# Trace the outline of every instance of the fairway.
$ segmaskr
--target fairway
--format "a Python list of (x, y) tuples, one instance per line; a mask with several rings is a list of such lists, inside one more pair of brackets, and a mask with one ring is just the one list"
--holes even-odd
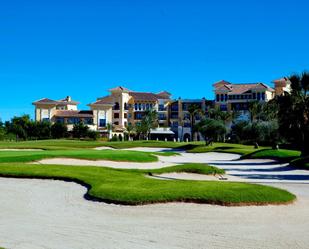
[[(153, 141), (130, 143), (126, 142), (108, 143), (66, 140), (11, 143), (6, 147), (1, 143), (2, 148), (29, 148), (44, 149), (40, 151), (0, 151), (0, 175), (4, 177), (51, 179), (57, 179), (77, 182), (87, 187), (88, 191), (85, 197), (88, 199), (127, 205), (141, 205), (153, 203), (172, 202), (187, 202), (206, 203), (224, 205), (257, 205), (290, 203), (295, 199), (294, 195), (284, 190), (266, 186), (241, 182), (203, 181), (177, 180), (164, 181), (147, 177), (150, 174), (177, 173), (182, 172), (200, 174), (224, 174), (224, 170), (201, 163), (189, 163), (190, 159), (185, 165), (180, 163), (173, 167), (165, 167), (174, 163), (166, 164), (164, 168), (158, 169), (146, 169), (148, 164), (158, 162), (158, 156), (173, 156), (180, 159), (186, 156), (171, 152), (149, 152), (121, 150), (93, 150), (94, 147), (110, 145), (115, 148), (126, 148), (136, 146), (158, 147), (181, 148), (202, 148), (202, 143), (182, 144), (184, 143), (160, 142)], [(50, 158), (60, 158), (91, 160), (105, 160), (106, 167), (46, 165), (32, 165), (28, 163)], [(116, 169), (108, 168), (108, 162), (127, 164), (131, 164), (134, 169), (134, 163), (145, 163), (145, 170), (131, 169)], [(231, 152), (232, 149), (249, 151), (249, 146), (233, 145), (225, 146), (218, 144), (207, 149), (212, 150), (225, 150)], [(203, 161), (203, 156), (197, 162)]]

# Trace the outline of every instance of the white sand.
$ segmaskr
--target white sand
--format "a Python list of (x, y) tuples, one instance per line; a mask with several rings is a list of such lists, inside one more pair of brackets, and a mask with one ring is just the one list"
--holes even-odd
[(1, 201), (0, 210), (0, 245), (10, 249), (99, 249), (103, 248), (114, 249), (174, 249), (237, 248), (268, 249), (309, 248), (308, 236), (309, 232), (309, 186), (300, 184), (286, 184), (283, 186), (298, 195), (298, 201), (294, 204), (284, 206), (234, 207), (226, 207), (207, 205), (176, 203), (132, 207), (112, 205), (87, 201), (83, 199), (85, 188), (77, 184), (58, 181), (42, 180), (10, 179), (0, 178), (0, 197)]
[[(189, 153), (181, 152), (180, 155), (172, 156), (158, 156), (159, 160), (158, 162), (145, 163), (127, 162), (118, 162), (103, 160), (88, 160), (61, 158), (43, 159), (35, 164), (49, 164), (66, 165), (107, 167), (129, 169), (154, 169), (176, 165), (184, 163), (206, 163), (221, 168), (225, 170), (230, 179), (237, 181), (244, 181), (258, 183), (309, 183), (309, 171), (305, 170), (299, 170), (289, 167), (285, 164), (281, 164), (269, 159), (258, 159), (236, 160), (241, 156), (233, 154), (212, 152), (206, 153)], [(194, 175), (191, 177), (187, 175), (185, 179), (197, 180), (206, 176), (198, 176)], [(181, 180), (181, 175), (174, 175), (175, 178), (179, 176)]]
[(44, 151), (41, 149), (0, 149), (0, 151)]
[(87, 166), (108, 167), (112, 168), (133, 169), (155, 169), (174, 165), (172, 163), (166, 162), (159, 161), (159, 162), (144, 163), (132, 162), (119, 162), (104, 160), (84, 160), (80, 159), (60, 158), (52, 158), (50, 159), (44, 159), (37, 162), (33, 162), (32, 164), (40, 164), (44, 165), (48, 164), (74, 166)]

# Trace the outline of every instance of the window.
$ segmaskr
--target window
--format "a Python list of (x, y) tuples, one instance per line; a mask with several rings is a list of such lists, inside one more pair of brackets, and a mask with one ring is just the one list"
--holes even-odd
[(142, 113), (135, 113), (135, 119), (138, 120), (142, 119)]
[(158, 119), (161, 120), (166, 120), (166, 115), (161, 113), (158, 115)]
[(261, 94), (259, 93), (257, 93), (257, 100), (260, 100), (261, 98)]
[(48, 118), (43, 118), (42, 121), (45, 122), (50, 122), (50, 119)]
[(127, 119), (127, 113), (124, 113), (124, 118)]
[(172, 127), (178, 127), (178, 122), (174, 121), (173, 123), (172, 121)]
[(70, 124), (78, 124), (80, 121), (80, 119), (78, 118), (68, 118), (67, 123)]
[(228, 95), (226, 93), (225, 95), (225, 101), (229, 100), (228, 99)]
[(56, 123), (60, 123), (63, 124), (64, 122), (64, 118), (58, 117), (60, 118), (56, 118)]
[(106, 119), (99, 119), (99, 127), (106, 127)]
[(220, 110), (223, 111), (227, 111), (227, 105), (220, 105)]
[(128, 104), (126, 103), (124, 103), (124, 110), (128, 110)]
[(219, 102), (220, 100), (220, 95), (218, 93), (216, 96), (216, 101)]
[(225, 101), (224, 100), (224, 96), (225, 95), (221, 94), (221, 102)]
[(150, 106), (147, 102), (146, 107), (147, 111), (150, 107)]
[(132, 114), (130, 112), (128, 115), (129, 120), (131, 117), (132, 119)]
[(138, 103), (138, 109), (141, 110), (142, 108), (141, 102), (139, 105)]
[(119, 113), (114, 113), (114, 118), (117, 119), (119, 118)]
[(256, 99), (256, 93), (253, 93), (252, 97), (253, 95), (253, 97), (251, 98)]
[(120, 108), (119, 104), (120, 103), (116, 102), (113, 109), (115, 110), (119, 110)]
[(117, 121), (113, 123), (115, 124), (113, 125), (119, 125), (119, 122)]
[(138, 104), (136, 102), (134, 106), (136, 107), (133, 109), (138, 110)]
[(265, 93), (263, 91), (262, 96), (262, 100), (265, 100)]
[(91, 125), (93, 124), (93, 119), (91, 118), (84, 118), (84, 124)]

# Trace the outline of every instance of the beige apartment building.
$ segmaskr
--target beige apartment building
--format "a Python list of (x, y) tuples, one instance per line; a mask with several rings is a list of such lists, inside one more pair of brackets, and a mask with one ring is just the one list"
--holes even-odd
[(223, 80), (213, 84), (215, 96), (215, 105), (223, 111), (236, 111), (240, 114), (238, 118), (241, 119), (249, 119), (249, 103), (255, 101), (264, 102), (268, 102), (276, 96), (278, 96), (290, 91), (290, 85), (291, 83), (288, 78), (283, 78), (273, 81), (275, 87), (273, 88), (263, 83), (231, 83), (227, 81)]
[[(89, 104), (90, 110), (79, 110), (78, 107), (79, 102), (72, 100), (69, 96), (60, 100), (53, 100), (46, 98), (34, 102), (35, 110), (35, 121), (41, 121), (60, 122), (68, 125), (68, 129), (72, 130), (74, 124), (81, 122), (88, 125), (93, 130), (98, 131), (104, 136), (111, 136), (115, 134), (119, 135), (124, 133), (128, 125), (135, 125), (141, 122), (146, 110), (156, 110), (158, 114), (158, 128), (151, 131), (154, 139), (177, 139), (181, 141), (192, 140), (191, 131), (190, 115), (188, 109), (190, 105), (195, 105), (206, 115), (209, 108), (216, 106), (223, 111), (236, 111), (240, 114), (238, 119), (249, 119), (249, 114), (248, 110), (250, 102), (255, 101), (267, 102), (276, 96), (284, 94), (290, 91), (290, 86), (291, 82), (286, 78), (282, 78), (273, 81), (274, 89), (263, 83), (237, 84), (228, 82), (223, 80), (214, 84), (215, 101), (208, 101), (204, 98), (200, 99), (181, 99), (173, 100), (170, 93), (165, 91), (157, 93), (133, 91), (121, 86), (116, 87), (109, 90), (109, 95), (99, 98), (94, 102)], [(199, 122), (200, 118), (198, 115), (194, 117), (195, 122)], [(198, 134), (195, 134), (194, 140), (199, 140)]]

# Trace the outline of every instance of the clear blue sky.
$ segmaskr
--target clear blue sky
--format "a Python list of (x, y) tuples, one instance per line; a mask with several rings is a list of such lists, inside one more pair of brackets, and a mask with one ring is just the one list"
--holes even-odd
[(308, 1), (262, 0), (221, 0), (214, 1), (200, 0), (137, 0), (56, 0), (46, 1), (38, 0), (0, 1), (0, 118), (5, 121), (14, 115), (26, 113), (33, 114), (32, 102), (43, 97), (58, 99), (69, 95), (82, 103), (80, 108), (86, 108), (87, 103), (107, 94), (106, 90), (117, 85), (122, 85), (137, 91), (154, 91), (167, 90), (173, 93), (173, 97), (194, 98), (213, 98), (212, 83), (222, 79), (234, 82), (261, 82), (269, 83), (276, 78), (309, 69), (309, 36)]

